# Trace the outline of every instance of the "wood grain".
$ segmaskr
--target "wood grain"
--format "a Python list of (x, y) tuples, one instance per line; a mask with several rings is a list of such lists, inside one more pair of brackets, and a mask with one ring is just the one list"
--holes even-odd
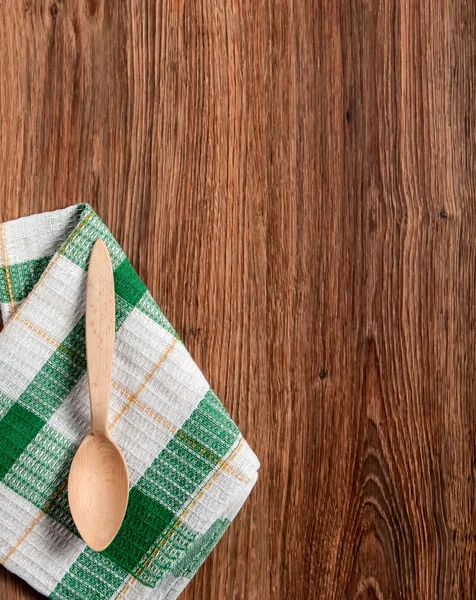
[[(476, 177), (475, 47), (476, 13), (471, 2), (290, 0), (240, 2), (236, 0), (125, 2), (80, 1), (34, 2), (0, 3), (0, 221), (88, 200), (110, 228), (262, 461), (261, 479), (242, 512), (182, 597), (186, 600), (210, 599), (395, 598), (473, 598), (476, 581), (476, 368)], [(0, 597), (9, 600), (37, 597), (2, 571)]]

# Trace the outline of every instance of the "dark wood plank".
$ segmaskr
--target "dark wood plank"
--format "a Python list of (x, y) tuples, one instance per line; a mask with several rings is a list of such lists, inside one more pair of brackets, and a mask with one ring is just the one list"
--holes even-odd
[[(240, 2), (233, 0), (104, 3), (71, 1), (7, 3), (0, 5), (0, 221), (87, 200), (106, 221), (262, 461), (261, 479), (242, 512), (182, 597), (231, 599), (372, 598), (471, 598), (476, 581), (475, 446), (476, 431), (475, 204), (476, 115), (474, 106), (476, 14), (470, 2), (362, 1)], [(3, 570), (0, 575), (0, 597), (9, 600), (36, 597)]]
[(0, 598), (7, 600), (37, 600), (44, 597), (40, 595), (21, 579), (8, 571), (4, 567), (0, 567)]

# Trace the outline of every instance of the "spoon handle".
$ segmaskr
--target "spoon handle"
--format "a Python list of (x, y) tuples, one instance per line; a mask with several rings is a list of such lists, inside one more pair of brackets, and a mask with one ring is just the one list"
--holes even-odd
[(115, 301), (113, 271), (109, 253), (103, 240), (98, 239), (94, 245), (91, 255), (88, 270), (86, 304), (86, 351), (91, 413), (91, 432), (108, 434), (108, 419), (114, 348), (115, 316)]

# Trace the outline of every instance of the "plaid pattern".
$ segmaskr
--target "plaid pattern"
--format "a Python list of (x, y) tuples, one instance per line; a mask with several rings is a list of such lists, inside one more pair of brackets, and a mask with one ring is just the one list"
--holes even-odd
[[(54, 212), (28, 217), (0, 225), (0, 303), (5, 326), (0, 338), (0, 562), (42, 593), (56, 600), (175, 599), (209, 554), (246, 499), (257, 478), (258, 461), (108, 230), (91, 208), (84, 204)], [(84, 545), (73, 523), (67, 501), (67, 477), (72, 457), (90, 426), (85, 351), (85, 293), (86, 271), (92, 245), (99, 236), (106, 242), (113, 262), (116, 298), (116, 338), (110, 413), (110, 431), (124, 454), (130, 474), (130, 499), (124, 523), (112, 544), (100, 554)]]

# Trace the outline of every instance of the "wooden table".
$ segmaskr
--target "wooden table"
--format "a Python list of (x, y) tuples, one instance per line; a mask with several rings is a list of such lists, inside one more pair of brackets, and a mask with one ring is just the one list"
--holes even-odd
[[(319, 598), (472, 598), (476, 581), (475, 443), (476, 435), (476, 109), (476, 12), (470, 1), (314, 0), (266, 2), (229, 0), (133, 2), (25, 0), (0, 5), (0, 221), (87, 200), (109, 226), (263, 463), (260, 479), (244, 509), (185, 593), (183, 599), (255, 600)], [(37, 598), (35, 593), (2, 570), (0, 588), (1, 600)]]

